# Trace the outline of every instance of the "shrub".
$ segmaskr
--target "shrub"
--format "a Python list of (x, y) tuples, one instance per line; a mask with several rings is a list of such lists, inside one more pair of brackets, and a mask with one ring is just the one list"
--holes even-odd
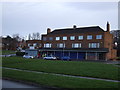
[(16, 52), (16, 56), (21, 56), (25, 55), (25, 52)]
[(120, 60), (120, 57), (116, 57), (116, 60)]

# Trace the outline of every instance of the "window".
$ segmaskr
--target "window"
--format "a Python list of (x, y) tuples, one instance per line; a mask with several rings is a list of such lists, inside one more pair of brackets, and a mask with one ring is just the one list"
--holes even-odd
[(72, 43), (72, 48), (81, 48), (81, 43), (74, 43), (73, 45)]
[(82, 36), (78, 36), (78, 40), (83, 40), (83, 36), (81, 35)]
[(60, 40), (60, 37), (56, 37), (56, 40)]
[(67, 37), (65, 36), (64, 35), (63, 40), (67, 40)]
[(88, 35), (87, 38), (89, 40), (93, 39), (92, 38), (92, 35)]
[(65, 48), (65, 44), (61, 43), (56, 45), (58, 46), (56, 47), (61, 48)]
[(70, 36), (70, 40), (75, 40), (75, 36)]
[(43, 41), (46, 41), (48, 39), (45, 37), (43, 37)]
[(42, 44), (39, 44), (39, 47), (42, 47)]
[(34, 47), (37, 46), (37, 43), (34, 43), (33, 45)]
[(28, 47), (32, 45), (30, 44), (29, 42)]
[(49, 40), (52, 41), (53, 39), (53, 37), (49, 37)]
[(100, 44), (98, 43), (89, 43), (89, 48), (99, 48), (100, 46)]
[(102, 35), (96, 35), (96, 39), (102, 39)]
[(45, 45), (44, 43), (44, 48), (51, 48), (51, 45), (53, 44), (47, 43)]

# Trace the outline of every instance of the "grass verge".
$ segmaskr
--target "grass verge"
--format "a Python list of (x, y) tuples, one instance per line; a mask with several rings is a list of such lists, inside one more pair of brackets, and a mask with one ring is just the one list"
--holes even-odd
[(2, 50), (2, 55), (13, 54), (17, 53), (15, 51), (7, 50)]
[(5, 67), (17, 68), (21, 69), (37, 71), (47, 72), (56, 73), (72, 75), (83, 76), (93, 77), (100, 78), (111, 79), (116, 80), (120, 80), (119, 77), (118, 73), (120, 69), (120, 67), (116, 67), (113, 65), (100, 63), (94, 62), (85, 62), (69, 61), (57, 61), (49, 60), (33, 59), (27, 59), (20, 57), (3, 57), (2, 64)]
[(3, 69), (3, 73), (2, 71), (3, 77), (5, 77), (12, 78), (17, 80), (21, 80), (29, 82), (31, 82), (42, 85), (48, 86), (52, 86), (62, 88), (118, 88), (118, 84), (120, 83), (115, 82), (111, 82), (96, 80), (83, 79), (70, 77), (59, 76), (47, 74), (41, 74), (29, 72), (19, 71), (15, 70), (11, 70)]

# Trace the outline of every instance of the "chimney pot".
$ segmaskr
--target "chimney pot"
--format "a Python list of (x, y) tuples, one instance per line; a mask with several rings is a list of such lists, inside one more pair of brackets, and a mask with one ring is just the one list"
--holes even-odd
[(51, 31), (51, 29), (49, 28), (47, 28), (47, 33), (48, 35)]
[(110, 25), (108, 21), (107, 24), (107, 32), (110, 32)]
[(73, 28), (76, 29), (78, 27), (75, 25), (73, 25)]

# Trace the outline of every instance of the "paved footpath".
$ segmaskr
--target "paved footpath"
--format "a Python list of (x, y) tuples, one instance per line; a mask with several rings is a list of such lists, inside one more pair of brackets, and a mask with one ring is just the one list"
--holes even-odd
[(116, 80), (105, 79), (97, 78), (90, 77), (78, 76), (69, 75), (61, 74), (52, 73), (42, 72), (35, 71), (25, 70), (17, 69), (13, 68), (1, 67), (7, 69), (20, 71), (31, 72), (37, 73), (48, 74), (60, 76), (70, 77), (79, 78), (92, 79), (96, 80), (100, 80), (112, 82), (120, 82), (120, 81)]

